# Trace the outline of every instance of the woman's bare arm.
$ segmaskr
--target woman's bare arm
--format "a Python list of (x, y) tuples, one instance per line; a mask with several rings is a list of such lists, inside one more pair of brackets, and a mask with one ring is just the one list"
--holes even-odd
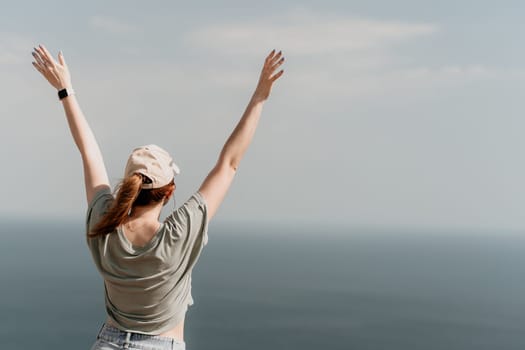
[[(102, 155), (94, 135), (80, 107), (74, 94), (66, 97), (61, 100), (66, 116), (67, 121), (74, 141), (80, 152), (82, 159), (84, 171), (85, 184), (87, 201), (90, 203), (97, 191), (105, 187), (109, 187), (109, 182)], [(32, 64), (57, 91), (64, 89), (72, 90), (70, 73), (62, 53), (58, 54), (58, 62), (54, 60), (50, 53), (44, 46), (41, 45), (33, 50), (34, 63)]]
[(200, 188), (199, 191), (203, 196), (207, 203), (208, 211), (208, 220), (213, 217), (224, 198), (231, 184), (239, 164), (253, 137), (260, 117), (264, 102), (268, 99), (274, 82), (283, 74), (283, 69), (276, 73), (275, 72), (284, 61), (281, 52), (276, 54), (274, 50), (266, 57), (262, 71), (255, 91), (247, 106), (245, 111), (237, 125), (225, 144), (221, 152), (217, 163), (206, 178)]

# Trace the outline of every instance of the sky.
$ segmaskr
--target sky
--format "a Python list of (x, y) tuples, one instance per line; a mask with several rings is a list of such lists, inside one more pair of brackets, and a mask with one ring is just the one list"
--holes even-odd
[(176, 200), (180, 204), (196, 190), (215, 162), (223, 144), (240, 117), (254, 89), (264, 57), (272, 49), (282, 50), (286, 56), (285, 71), (265, 106), (253, 143), (242, 161), (234, 183), (216, 217), (218, 221), (238, 223), (257, 222), (399, 229), (499, 231), (525, 229), (525, 155), (523, 96), (525, 92), (524, 3), (519, 1), (249, 1), (193, 2), (112, 0), (81, 2), (49, 0), (8, 2), (0, 13), (0, 93), (2, 181), (0, 218), (49, 219), (82, 218), (86, 208), (80, 157), (72, 141), (56, 91), (31, 67), (31, 49), (42, 42), (55, 54), (61, 49), (68, 63), (79, 102), (99, 142), (112, 184), (121, 180), (127, 156), (134, 147), (153, 142), (170, 151), (183, 172), (177, 178)]

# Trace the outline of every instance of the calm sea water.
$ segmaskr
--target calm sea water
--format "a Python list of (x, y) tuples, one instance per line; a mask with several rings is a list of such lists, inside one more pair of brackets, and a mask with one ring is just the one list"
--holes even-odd
[[(306, 227), (280, 227), (211, 225), (209, 241), (193, 274), (193, 292), (195, 303), (187, 314), (186, 341), (188, 350), (234, 349), (390, 349), (447, 349), (525, 349), (525, 277), (522, 271), (525, 264), (525, 235), (496, 232), (489, 233), (369, 232), (359, 230)], [(0, 248), (0, 349), (89, 349), (104, 319), (103, 286), (85, 246), (82, 222), (54, 222), (30, 223), (0, 222), (1, 243)]]

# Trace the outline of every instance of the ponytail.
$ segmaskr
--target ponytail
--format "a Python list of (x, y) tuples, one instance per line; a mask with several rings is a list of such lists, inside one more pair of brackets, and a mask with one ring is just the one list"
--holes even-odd
[(129, 215), (135, 201), (141, 191), (142, 177), (140, 174), (133, 174), (122, 181), (118, 187), (116, 198), (107, 212), (95, 226), (93, 230), (88, 235), (89, 237), (93, 237), (106, 234), (114, 231), (119, 226), (120, 226)]

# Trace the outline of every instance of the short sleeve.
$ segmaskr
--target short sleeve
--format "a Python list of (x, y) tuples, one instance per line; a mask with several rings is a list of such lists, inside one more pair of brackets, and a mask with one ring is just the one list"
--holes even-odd
[(114, 199), (109, 188), (105, 187), (97, 192), (89, 205), (87, 210), (86, 221), (86, 235), (90, 232), (100, 220), (107, 211)]
[(207, 232), (208, 228), (207, 209), (207, 205), (203, 196), (197, 191), (193, 196), (188, 199), (182, 206), (172, 213), (165, 219), (165, 223), (167, 226), (173, 239), (184, 242), (187, 245), (192, 246), (197, 245), (201, 247), (207, 244), (208, 239)]

